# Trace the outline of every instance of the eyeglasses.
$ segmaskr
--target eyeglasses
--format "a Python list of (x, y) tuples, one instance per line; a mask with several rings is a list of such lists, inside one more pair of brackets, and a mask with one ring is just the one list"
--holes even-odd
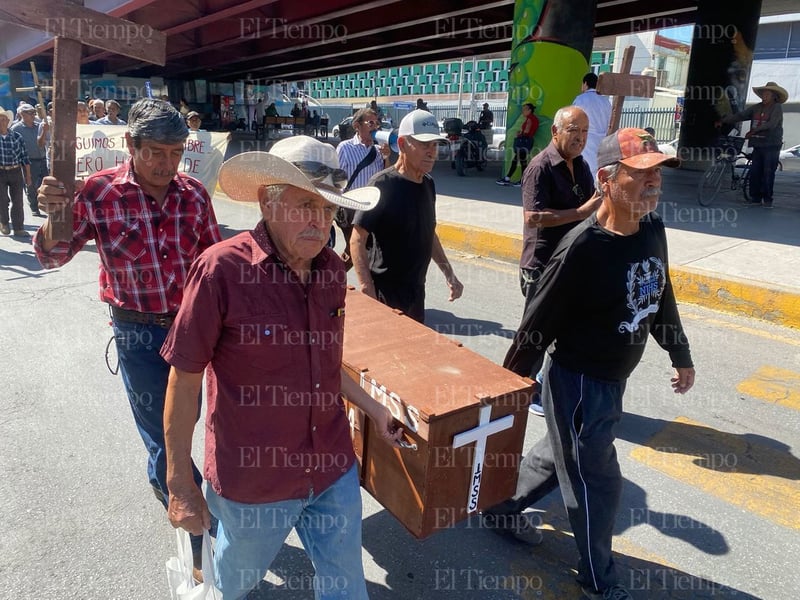
[(367, 121), (362, 121), (360, 122), (371, 126), (378, 126), (379, 124), (379, 122), (375, 120), (371, 120)]
[(579, 200), (579, 201), (583, 201), (585, 199), (585, 195), (583, 191), (583, 190), (579, 184), (575, 184), (572, 189), (572, 192), (576, 195)]
[(345, 170), (332, 168), (322, 163), (314, 161), (299, 161), (291, 163), (302, 171), (305, 176), (314, 184), (321, 183), (325, 183), (324, 180), (330, 177), (335, 187), (343, 189), (349, 179)]

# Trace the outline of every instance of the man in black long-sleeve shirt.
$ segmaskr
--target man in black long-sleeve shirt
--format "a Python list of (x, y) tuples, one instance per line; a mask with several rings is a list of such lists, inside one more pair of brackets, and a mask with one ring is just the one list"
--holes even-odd
[[(649, 334), (668, 352), (676, 373), (671, 381), (674, 392), (683, 394), (693, 386), (695, 374), (688, 344), (682, 328), (668, 272), (667, 242), (663, 222), (654, 212), (660, 192), (662, 166), (677, 166), (678, 160), (658, 152), (656, 141), (642, 129), (623, 129), (603, 139), (598, 150), (598, 185), (604, 197), (597, 213), (567, 233), (557, 247), (543, 274), (538, 292), (527, 308), (503, 366), (526, 377), (553, 341), (556, 346), (544, 364), (543, 402), (549, 434), (530, 451), (521, 463), (516, 496), (483, 513), (486, 524), (499, 529), (519, 529), (521, 511), (560, 485), (580, 556), (578, 579), (587, 598), (623, 600), (630, 597), (618, 582), (611, 551), (612, 533), (622, 488), (622, 478), (614, 446), (615, 428), (622, 415), (622, 397), (628, 377), (641, 359)], [(547, 459), (551, 451), (556, 465)]]

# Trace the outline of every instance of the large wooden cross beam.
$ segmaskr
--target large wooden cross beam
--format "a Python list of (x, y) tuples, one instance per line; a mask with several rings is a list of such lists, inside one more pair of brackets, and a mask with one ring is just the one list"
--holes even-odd
[[(81, 46), (86, 45), (164, 66), (166, 59), (166, 36), (148, 25), (143, 25), (85, 8), (82, 0), (25, 0), (13, 5), (0, 8), (0, 20), (47, 33), (55, 37), (53, 76), (53, 98), (54, 106), (51, 139), (51, 174), (65, 184), (68, 199), (74, 196), (76, 120), (80, 75)], [(69, 204), (60, 214), (50, 215), (50, 237), (55, 240), (70, 240), (72, 236), (72, 208)]]
[(654, 95), (656, 78), (651, 76), (635, 75), (630, 74), (635, 48), (634, 46), (629, 46), (624, 50), (620, 73), (603, 73), (598, 76), (597, 93), (614, 97), (612, 104), (612, 113), (607, 134), (615, 132), (619, 126), (625, 96), (630, 96), (652, 98)]

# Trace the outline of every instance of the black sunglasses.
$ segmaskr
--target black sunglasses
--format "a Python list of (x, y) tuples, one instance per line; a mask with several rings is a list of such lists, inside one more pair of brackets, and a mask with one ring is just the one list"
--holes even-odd
[(347, 174), (344, 170), (331, 168), (323, 163), (312, 161), (300, 161), (291, 163), (302, 171), (305, 176), (313, 183), (322, 183), (326, 178), (330, 176), (335, 186), (341, 189), (344, 188), (349, 178)]

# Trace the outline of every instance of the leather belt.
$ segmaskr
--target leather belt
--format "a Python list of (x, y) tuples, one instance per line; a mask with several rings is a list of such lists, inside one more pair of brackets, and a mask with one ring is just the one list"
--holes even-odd
[(174, 321), (176, 315), (173, 313), (147, 313), (120, 308), (115, 306), (110, 306), (112, 317), (116, 320), (123, 322), (154, 325), (167, 329), (171, 326)]
[(0, 169), (8, 171), (17, 169), (21, 168), (19, 164), (15, 165), (8, 166), (4, 165), (0, 165)]

